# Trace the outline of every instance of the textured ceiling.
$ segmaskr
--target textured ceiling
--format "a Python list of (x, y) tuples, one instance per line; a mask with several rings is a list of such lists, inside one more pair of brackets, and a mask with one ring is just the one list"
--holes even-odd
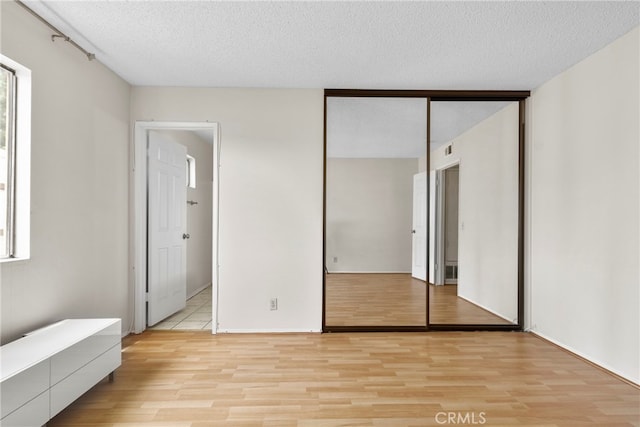
[[(595, 2), (434, 2), (379, 1), (375, 2), (319, 1), (291, 2), (276, 1), (234, 2), (210, 1), (57, 1), (25, 0), (26, 4), (91, 52), (104, 64), (133, 85), (150, 86), (313, 88), (531, 90), (638, 26), (640, 21), (640, 2)], [(347, 99), (334, 105), (329, 117), (330, 155), (365, 157), (407, 157), (423, 150), (425, 138), (424, 103), (418, 100), (358, 101)], [(451, 139), (500, 108), (500, 104), (467, 106), (441, 104), (432, 110), (432, 148)]]
[(30, 1), (25, 3), (96, 55), (98, 59), (133, 85), (306, 88), (483, 89), (532, 89), (637, 26), (640, 6), (637, 2), (278, 2), (155, 1)]

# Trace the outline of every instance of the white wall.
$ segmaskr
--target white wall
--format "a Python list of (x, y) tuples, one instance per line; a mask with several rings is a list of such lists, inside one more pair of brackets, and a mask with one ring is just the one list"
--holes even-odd
[(196, 188), (187, 188), (187, 201), (197, 201), (197, 205), (187, 205), (187, 232), (191, 236), (187, 241), (187, 298), (191, 297), (208, 286), (212, 284), (212, 206), (213, 184), (213, 140), (205, 141), (192, 131), (172, 130), (155, 130), (187, 148), (187, 154), (195, 158), (196, 164)]
[[(178, 121), (209, 121), (221, 123), (220, 210), (220, 257), (218, 317), (219, 331), (319, 331), (321, 327), (322, 285), (322, 234), (323, 90), (168, 88), (137, 87), (132, 89), (131, 119), (135, 120)], [(278, 311), (269, 311), (269, 298), (279, 298)]]
[[(459, 206), (458, 295), (510, 321), (517, 320), (517, 274), (518, 177), (518, 103), (514, 102), (453, 140), (453, 154), (444, 157), (445, 145), (432, 152), (432, 169), (440, 169), (459, 161)], [(430, 236), (436, 237), (433, 231)]]
[(411, 272), (412, 260), (413, 175), (418, 173), (418, 159), (379, 158), (375, 159), (329, 158), (327, 162), (326, 249), (326, 266), (329, 272)]
[(3, 54), (32, 70), (31, 260), (0, 265), (1, 323), (1, 342), (5, 343), (28, 331), (60, 319), (74, 317), (121, 317), (124, 330), (130, 329), (130, 290), (128, 286), (128, 203), (129, 85), (96, 61), (88, 61), (85, 55), (63, 41), (51, 42), (51, 31), (13, 2), (1, 2), (1, 49)]
[(528, 102), (528, 129), (529, 231), (527, 286), (530, 296), (530, 328), (535, 332), (635, 382), (640, 384), (640, 361), (639, 192), (639, 74), (639, 32), (637, 28), (630, 33), (536, 89)]
[(418, 159), (418, 172), (426, 172), (427, 168), (426, 160), (426, 156), (423, 156)]

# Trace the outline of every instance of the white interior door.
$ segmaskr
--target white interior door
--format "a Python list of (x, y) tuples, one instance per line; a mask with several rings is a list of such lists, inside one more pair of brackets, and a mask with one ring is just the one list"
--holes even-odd
[(148, 134), (148, 287), (147, 323), (150, 327), (186, 306), (186, 238), (188, 238), (186, 224), (186, 147), (173, 142), (161, 134), (150, 130)]
[(426, 239), (427, 229), (426, 201), (427, 193), (427, 180), (426, 171), (418, 174), (414, 175), (413, 190), (413, 232), (412, 251), (412, 277), (426, 281), (426, 253), (427, 243)]

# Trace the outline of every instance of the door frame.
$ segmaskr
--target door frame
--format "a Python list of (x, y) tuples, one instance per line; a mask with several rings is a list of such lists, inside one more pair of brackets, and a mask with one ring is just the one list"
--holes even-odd
[(445, 186), (446, 182), (445, 171), (453, 167), (460, 165), (460, 160), (457, 159), (435, 170), (435, 208), (434, 237), (435, 241), (434, 250), (434, 285), (438, 286), (446, 284), (445, 273), (445, 220)]
[(219, 231), (219, 168), (220, 146), (220, 128), (218, 123), (212, 122), (143, 121), (136, 121), (134, 127), (133, 162), (133, 221), (132, 225), (133, 245), (133, 267), (132, 271), (133, 279), (133, 333), (142, 333), (146, 328), (146, 294), (147, 272), (147, 219), (148, 215), (147, 206), (148, 189), (147, 184), (147, 140), (146, 135), (149, 130), (158, 130), (211, 131), (213, 139), (212, 240), (212, 334), (217, 334), (219, 253), (218, 249)]

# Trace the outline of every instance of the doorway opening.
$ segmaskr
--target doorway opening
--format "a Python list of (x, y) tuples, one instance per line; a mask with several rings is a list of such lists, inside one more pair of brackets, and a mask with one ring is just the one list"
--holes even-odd
[[(134, 251), (133, 267), (134, 283), (133, 308), (133, 333), (140, 333), (172, 310), (180, 312), (187, 304), (187, 298), (193, 297), (201, 303), (202, 291), (210, 287), (210, 304), (201, 304), (207, 309), (210, 305), (211, 332), (217, 333), (219, 167), (220, 142), (218, 123), (205, 122), (151, 122), (135, 122), (134, 139), (134, 201), (133, 205)], [(172, 160), (157, 151), (151, 157), (149, 149), (153, 143), (156, 151), (159, 138), (178, 150)], [(210, 179), (193, 182), (198, 163), (187, 159), (187, 154), (193, 158), (199, 157), (205, 161), (199, 163), (203, 171), (208, 171)], [(157, 173), (157, 159), (161, 159), (177, 172)], [(204, 263), (199, 260), (203, 255), (210, 264), (210, 271), (201, 272), (191, 267)], [(157, 193), (158, 181), (161, 187), (180, 187), (184, 194), (170, 190)], [(202, 151), (196, 140), (208, 141), (211, 145), (208, 151)], [(179, 276), (179, 280), (171, 284), (163, 283), (163, 277)], [(163, 233), (174, 239), (165, 243)], [(189, 221), (193, 227), (199, 226), (194, 234), (189, 227)], [(163, 185), (167, 181), (175, 183), (180, 181), (180, 185)], [(158, 311), (163, 306), (170, 306), (169, 311)], [(199, 283), (210, 278), (210, 283)], [(191, 276), (187, 288), (187, 275)], [(173, 207), (166, 208), (171, 200)], [(184, 279), (184, 285), (176, 284)], [(167, 297), (174, 300), (167, 303)], [(153, 318), (148, 317), (155, 310)], [(150, 304), (158, 304), (152, 309)]]
[(459, 175), (460, 167), (459, 163), (436, 171), (436, 222), (435, 273), (435, 285), (457, 284), (458, 280), (458, 235), (460, 226), (459, 219)]

